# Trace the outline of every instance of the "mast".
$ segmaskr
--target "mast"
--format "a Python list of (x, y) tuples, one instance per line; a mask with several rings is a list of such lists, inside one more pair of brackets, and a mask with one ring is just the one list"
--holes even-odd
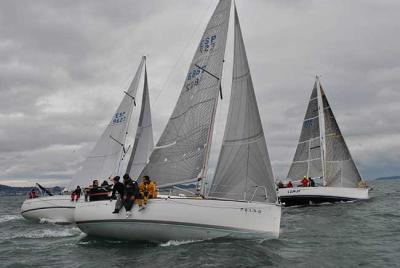
[(325, 172), (326, 168), (325, 157), (325, 147), (326, 149), (325, 140), (325, 128), (326, 128), (325, 124), (325, 120), (324, 109), (322, 100), (321, 87), (318, 74), (317, 76), (316, 74), (316, 80), (318, 99), (318, 112), (319, 116), (320, 134), (321, 163), (322, 171), (322, 175), (323, 185), (326, 186)]

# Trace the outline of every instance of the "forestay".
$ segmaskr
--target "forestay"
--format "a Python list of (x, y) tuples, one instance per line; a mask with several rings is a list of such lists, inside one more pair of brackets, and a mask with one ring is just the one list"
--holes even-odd
[[(272, 170), (265, 139), (256, 98), (254, 90), (246, 53), (238, 16), (235, 7), (234, 50), (233, 75), (231, 95), (227, 121), (221, 150), (213, 182), (208, 196), (241, 200), (266, 201), (266, 195), (269, 202), (276, 202), (276, 194)], [(253, 198), (256, 187), (258, 187), (256, 194)]]
[(147, 163), (154, 145), (150, 103), (147, 75), (146, 65), (145, 67), (144, 84), (142, 98), (141, 111), (136, 132), (136, 136), (131, 154), (127, 167), (126, 173), (128, 173), (131, 178), (138, 178), (141, 172)]
[(212, 16), (202, 37), (191, 64), (182, 90), (174, 110), (160, 139), (154, 148), (149, 161), (141, 175), (148, 175), (156, 181), (160, 187), (192, 181), (205, 175), (213, 124), (217, 102), (225, 50), (231, 2), (230, 0), (220, 0)]
[(318, 97), (318, 78), (314, 85), (304, 119), (298, 144), (293, 161), (288, 174), (287, 178), (294, 180), (298, 180), (304, 176), (311, 177), (323, 177), (322, 165), (322, 161), (320, 129), (320, 120), (319, 111), (320, 107)]
[(124, 146), (127, 131), (133, 108), (135, 102), (134, 99), (136, 95), (143, 67), (145, 61), (145, 57), (143, 57), (133, 80), (128, 90), (125, 94), (119, 106), (105, 130), (89, 155), (83, 163), (81, 169), (77, 171), (67, 189), (72, 191), (77, 185), (84, 186), (89, 185), (93, 179), (98, 179), (103, 180), (118, 173), (118, 169), (121, 158), (126, 148)]
[(335, 118), (321, 85), (320, 86), (321, 94), (323, 105), (325, 124), (325, 145), (326, 149), (325, 158), (325, 178), (326, 186), (355, 187), (357, 187), (359, 183), (362, 179), (352, 158)]

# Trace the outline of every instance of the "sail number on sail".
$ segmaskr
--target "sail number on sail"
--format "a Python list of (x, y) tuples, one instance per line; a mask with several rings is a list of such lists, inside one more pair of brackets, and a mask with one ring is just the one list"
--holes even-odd
[(200, 43), (200, 48), (199, 48), (201, 53), (208, 52), (208, 51), (212, 51), (214, 49), (216, 42), (216, 35), (212, 35), (212, 36), (205, 37)]
[(124, 112), (117, 112), (114, 116), (112, 121), (115, 125), (116, 124), (126, 121), (127, 117), (126, 118), (126, 113)]

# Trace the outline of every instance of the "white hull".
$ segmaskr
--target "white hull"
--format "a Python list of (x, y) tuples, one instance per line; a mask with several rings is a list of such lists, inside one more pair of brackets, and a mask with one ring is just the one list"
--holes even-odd
[(169, 198), (150, 199), (146, 209), (139, 211), (136, 204), (132, 210), (132, 215), (127, 219), (125, 209), (121, 210), (119, 214), (112, 214), (116, 201), (83, 202), (78, 204), (75, 210), (75, 220), (78, 227), (84, 232), (89, 235), (126, 240), (131, 240), (161, 242), (173, 240), (201, 240), (222, 237), (249, 238), (270, 239), (279, 237), (281, 210), (280, 206), (273, 204), (251, 202), (253, 203), (232, 201), (173, 197)]
[(292, 188), (282, 188), (278, 190), (278, 195), (280, 200), (283, 204), (287, 206), (294, 205), (306, 205), (312, 203), (334, 202), (343, 201), (360, 200), (364, 200), (369, 198), (368, 191), (369, 193), (369, 188), (356, 188), (334, 187), (296, 187)]
[(56, 196), (43, 197), (25, 200), (21, 208), (21, 213), (23, 217), (29, 220), (37, 221), (44, 220), (48, 220), (57, 223), (65, 224), (74, 223), (74, 213), (76, 202), (72, 202), (69, 195), (54, 195)]

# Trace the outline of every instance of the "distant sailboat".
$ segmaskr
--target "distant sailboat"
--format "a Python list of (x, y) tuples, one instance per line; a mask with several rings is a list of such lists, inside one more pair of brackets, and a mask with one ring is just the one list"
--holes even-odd
[(290, 180), (295, 181), (305, 177), (313, 178), (317, 182), (317, 187), (300, 187), (279, 189), (279, 196), (282, 203), (290, 205), (342, 201), (364, 199), (368, 199), (368, 190), (363, 182), (343, 137), (318, 77), (317, 78), (308, 105), (299, 141), (294, 158), (287, 177)]
[[(104, 180), (112, 176), (121, 175), (121, 163), (123, 158), (129, 153), (130, 157), (126, 171), (133, 176), (138, 176), (147, 161), (153, 146), (153, 137), (151, 120), (150, 105), (147, 80), (147, 73), (145, 65), (146, 58), (143, 57), (133, 80), (123, 99), (106, 128), (89, 155), (83, 163), (81, 169), (73, 176), (72, 180), (66, 190), (70, 192), (74, 190), (77, 186), (86, 187), (95, 179)], [(24, 217), (31, 220), (35, 220), (46, 219), (61, 223), (74, 223), (74, 210), (77, 203), (70, 201), (70, 195), (54, 195), (56, 196), (43, 197), (32, 199), (27, 199), (23, 204), (21, 208), (21, 212)], [(133, 109), (135, 105), (135, 100), (138, 89), (140, 79), (143, 72), (143, 66), (145, 74), (141, 111), (137, 129), (135, 142), (132, 150), (125, 145), (127, 135)], [(82, 197), (78, 202), (82, 202)]]
[[(276, 193), (273, 186), (272, 173), (248, 65), (238, 18), (235, 7), (235, 46), (232, 94), (225, 136), (215, 180), (209, 196), (205, 191), (205, 180), (217, 105), (221, 83), (222, 66), (226, 42), (231, 4), (231, 0), (220, 0), (209, 22), (197, 49), (176, 106), (162, 135), (150, 156), (150, 160), (141, 175), (148, 175), (162, 188), (200, 180), (202, 186), (200, 195), (191, 197), (187, 196), (161, 195), (154, 199), (149, 200), (148, 207), (142, 211), (134, 207), (132, 215), (124, 213), (113, 214), (114, 202), (105, 201), (79, 203), (75, 211), (75, 219), (78, 226), (82, 231), (90, 235), (130, 240), (164, 241), (173, 240), (195, 240), (222, 237), (253, 238), (275, 238), (279, 236), (281, 208), (276, 202)], [(247, 167), (247, 172), (236, 173), (230, 180), (229, 175), (234, 174), (238, 166)], [(239, 121), (235, 124), (233, 116), (240, 116)], [(232, 152), (233, 162), (228, 156)], [(243, 108), (248, 110), (242, 114)]]

